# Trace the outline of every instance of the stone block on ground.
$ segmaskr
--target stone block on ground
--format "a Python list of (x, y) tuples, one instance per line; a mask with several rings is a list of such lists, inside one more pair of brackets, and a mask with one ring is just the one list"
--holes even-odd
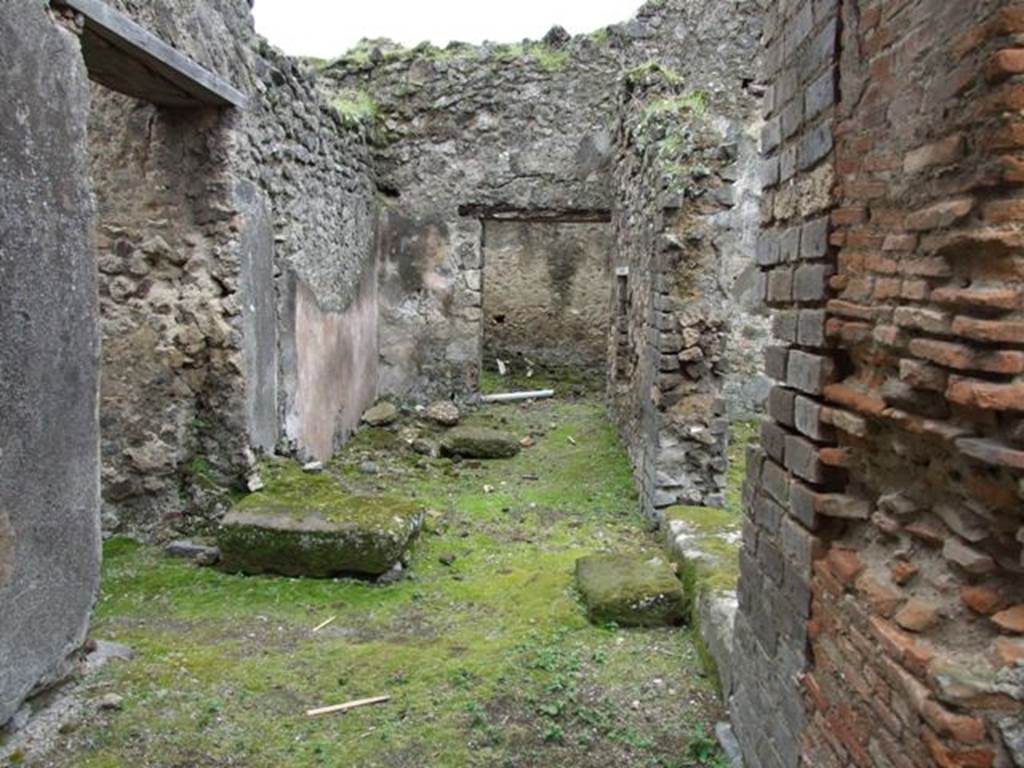
[(365, 412), (362, 417), (362, 421), (368, 425), (374, 427), (388, 426), (398, 420), (400, 412), (397, 406), (390, 402), (386, 401), (381, 401), (376, 404)]
[(735, 617), (738, 609), (737, 592), (741, 520), (735, 514), (722, 509), (704, 507), (676, 506), (665, 510), (666, 550), (671, 561), (676, 565), (690, 604), (695, 606), (697, 629), (701, 642), (714, 663), (723, 696), (727, 701), (732, 691), (732, 661)]
[(385, 496), (357, 496), (343, 492), (329, 475), (308, 476), (291, 472), (270, 482), (266, 491), (245, 497), (224, 517), (218, 537), (222, 566), (226, 571), (253, 574), (266, 573), (323, 578), (346, 574), (378, 576), (387, 572), (402, 559), (422, 526), (423, 514), (417, 502)]
[(614, 622), (627, 626), (662, 626), (682, 623), (688, 615), (687, 601), (681, 585), (669, 563), (661, 558), (642, 554), (598, 554), (580, 558), (576, 563), (576, 582), (588, 609), (589, 618), (596, 623)]
[(442, 455), (479, 459), (509, 458), (516, 455), (520, 450), (519, 439), (507, 432), (481, 427), (459, 427), (452, 430), (446, 435), (441, 444)]
[(187, 540), (176, 540), (164, 545), (164, 554), (169, 557), (188, 559), (202, 565), (209, 565), (216, 564), (220, 558), (220, 550), (216, 547), (194, 542)]
[(449, 427), (456, 426), (461, 418), (461, 414), (459, 408), (452, 401), (438, 401), (428, 406), (424, 414), (427, 419), (442, 426)]

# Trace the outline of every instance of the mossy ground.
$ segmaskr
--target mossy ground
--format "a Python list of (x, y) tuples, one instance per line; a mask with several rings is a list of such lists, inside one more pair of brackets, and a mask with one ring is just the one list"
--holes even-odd
[(605, 381), (602, 373), (576, 370), (549, 370), (539, 367), (528, 375), (526, 369), (519, 363), (511, 362), (507, 375), (502, 376), (488, 366), (482, 371), (480, 381), (480, 394), (489, 394), (518, 391), (553, 389), (557, 397), (562, 398), (582, 397), (600, 399), (603, 395)]
[[(490, 407), (471, 416), (469, 422), (534, 435), (537, 445), (510, 460), (459, 463), (421, 457), (403, 450), (401, 430), (365, 430), (323, 474), (345, 492), (412, 496), (433, 511), (412, 556), (411, 578), (385, 587), (357, 580), (316, 580), (235, 576), (162, 557), (158, 550), (117, 538), (106, 544), (103, 587), (92, 635), (129, 644), (138, 654), (133, 662), (112, 664), (86, 685), (90, 698), (113, 691), (125, 697), (121, 711), (97, 712), (67, 735), (42, 765), (85, 768), (199, 766), (346, 766), (404, 768), (479, 766), (679, 766), (719, 764), (708, 748), (707, 729), (721, 714), (712, 681), (704, 675), (691, 637), (685, 629), (622, 629), (590, 625), (572, 587), (575, 558), (599, 549), (660, 551), (639, 517), (628, 464), (598, 401), (583, 399)], [(304, 716), (305, 709), (375, 695), (391, 696), (387, 704), (315, 719)], [(378, 464), (379, 474), (362, 474), (358, 466), (369, 459)], [(331, 616), (335, 620), (316, 634), (311, 629)]]
[(692, 563), (676, 563), (682, 568), (681, 576), (690, 594), (700, 590), (721, 591), (734, 591), (739, 579), (738, 557), (743, 516), (742, 501), (742, 487), (745, 479), (747, 447), (758, 433), (760, 424), (757, 420), (737, 421), (733, 424), (729, 450), (729, 467), (724, 509), (684, 506), (673, 507), (666, 511), (666, 521), (679, 520), (685, 522), (696, 538), (690, 544), (709, 558), (698, 566)]

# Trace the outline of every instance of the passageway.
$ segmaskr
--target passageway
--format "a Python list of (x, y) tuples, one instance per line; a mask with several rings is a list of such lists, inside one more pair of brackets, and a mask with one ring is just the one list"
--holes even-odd
[[(88, 698), (116, 694), (123, 699), (62, 736), (45, 765), (83, 768), (134, 763), (155, 766), (551, 766), (673, 766), (717, 764), (709, 727), (722, 717), (718, 694), (686, 627), (641, 629), (591, 625), (572, 586), (575, 559), (599, 549), (661, 552), (639, 515), (629, 464), (599, 401), (590, 396), (484, 408), (465, 417), (469, 424), (499, 427), (535, 443), (510, 460), (460, 461), (417, 455), (405, 444), (414, 432), (429, 436), (429, 428), (412, 413), (389, 427), (363, 429), (323, 473), (346, 492), (397, 494), (416, 499), (430, 511), (403, 580), (384, 585), (351, 579), (313, 580), (236, 576), (162, 557), (160, 550), (118, 538), (106, 542), (104, 581), (93, 635), (129, 644), (138, 654), (133, 663), (111, 666), (82, 693)], [(309, 708), (379, 695), (392, 697), (386, 704), (312, 719), (303, 713)], [(264, 471), (271, 490), (281, 474), (303, 475), (294, 464), (281, 463)]]

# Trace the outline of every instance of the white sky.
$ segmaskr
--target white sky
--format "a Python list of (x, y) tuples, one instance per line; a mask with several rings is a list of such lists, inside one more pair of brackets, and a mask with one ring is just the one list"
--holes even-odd
[(288, 54), (332, 58), (348, 50), (363, 37), (388, 37), (409, 47), (426, 40), (442, 47), (452, 40), (474, 43), (490, 40), (496, 42), (518, 42), (525, 38), (539, 39), (556, 23), (573, 33), (588, 32), (629, 19), (642, 4), (642, 0), (513, 0), (507, 3), (488, 0), (256, 0), (254, 9), (257, 31)]

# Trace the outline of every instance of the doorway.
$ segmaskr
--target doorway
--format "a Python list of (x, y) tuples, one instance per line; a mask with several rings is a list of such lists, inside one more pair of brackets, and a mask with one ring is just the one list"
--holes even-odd
[(572, 389), (601, 390), (605, 385), (611, 312), (610, 299), (613, 280), (611, 224), (599, 221), (484, 220), (483, 227), (483, 268), (482, 291), (483, 339), (483, 388), (534, 389), (558, 382)]

